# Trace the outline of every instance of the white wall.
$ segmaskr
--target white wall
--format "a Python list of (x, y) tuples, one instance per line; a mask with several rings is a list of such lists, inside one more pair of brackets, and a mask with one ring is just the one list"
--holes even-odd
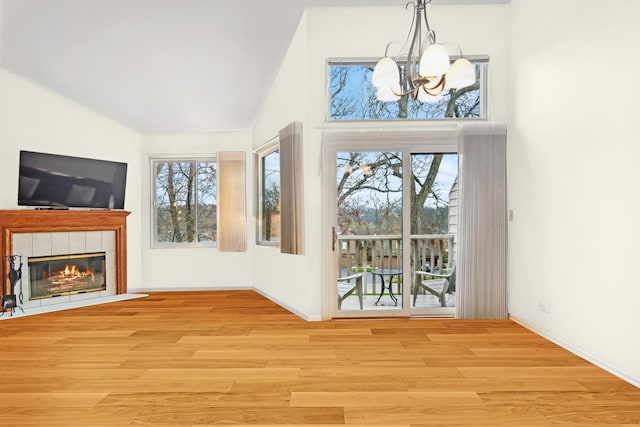
[(127, 221), (128, 231), (127, 241), (128, 257), (128, 286), (135, 289), (141, 281), (140, 235), (137, 231), (141, 228), (141, 211), (140, 137), (138, 133), (35, 84), (0, 67), (0, 209), (17, 209), (18, 164), (20, 150), (28, 150), (125, 162), (128, 164), (125, 209), (132, 212)]
[[(387, 42), (405, 37), (413, 15), (400, 7), (354, 8), (339, 7), (307, 9), (254, 133), (254, 145), (259, 145), (277, 134), (277, 130), (293, 120), (302, 120), (304, 124), (306, 252), (304, 256), (282, 255), (272, 248), (256, 248), (254, 280), (255, 286), (284, 305), (311, 319), (321, 317), (322, 275), (322, 258), (321, 241), (329, 235), (321, 229), (322, 219), (320, 162), (327, 94), (327, 75), (326, 63), (328, 58), (377, 58), (383, 54)], [(508, 78), (508, 5), (433, 6), (430, 22), (437, 32), (439, 41), (451, 40), (462, 44), (465, 54), (476, 55), (485, 54), (491, 56), (490, 75), (491, 92), (489, 113), (492, 119), (506, 120), (508, 116), (508, 89), (505, 83)]]
[(305, 180), (304, 188), (305, 208), (305, 249), (303, 255), (280, 254), (278, 247), (255, 246), (255, 215), (250, 218), (253, 226), (250, 242), (254, 248), (255, 254), (253, 268), (253, 285), (262, 293), (305, 318), (310, 313), (309, 300), (309, 287), (310, 277), (309, 270), (313, 265), (313, 247), (315, 243), (313, 226), (316, 216), (313, 206), (315, 199), (319, 199), (319, 193), (315, 192), (309, 177), (317, 168), (318, 158), (313, 155), (308, 144), (309, 124), (306, 119), (310, 102), (308, 95), (309, 88), (307, 72), (307, 16), (305, 12), (290, 45), (277, 77), (254, 129), (253, 144), (255, 148), (278, 136), (278, 131), (293, 121), (303, 121), (303, 156)]
[[(581, 0), (512, 0), (511, 41), (512, 70), (510, 82), (513, 108), (509, 125), (509, 206), (514, 212), (514, 221), (510, 224), (509, 261), (509, 306), (512, 316), (640, 384), (640, 264), (638, 260), (640, 241), (640, 170), (638, 163), (640, 156), (640, 105), (637, 98), (640, 93), (640, 61), (636, 53), (640, 35), (637, 19), (640, 14), (640, 2), (633, 0), (612, 0), (605, 3)], [(539, 310), (539, 303), (549, 304), (549, 314)]]
[[(143, 227), (140, 231), (142, 236), (142, 260), (144, 267), (141, 290), (236, 288), (252, 288), (252, 250), (251, 245), (246, 253), (220, 253), (217, 248), (151, 248), (151, 181), (150, 158), (155, 155), (192, 156), (214, 156), (219, 151), (247, 151), (247, 204), (250, 216), (253, 181), (251, 150), (251, 132), (223, 132), (219, 133), (153, 134), (142, 134), (142, 160), (143, 192), (146, 196), (142, 204)], [(253, 223), (248, 219), (247, 236), (250, 240), (253, 235)]]

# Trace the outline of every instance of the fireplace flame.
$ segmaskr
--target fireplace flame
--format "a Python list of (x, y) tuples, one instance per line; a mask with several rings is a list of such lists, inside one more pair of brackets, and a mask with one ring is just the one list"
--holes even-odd
[(56, 283), (69, 283), (82, 280), (90, 280), (91, 282), (95, 282), (95, 275), (93, 270), (89, 269), (85, 271), (80, 271), (76, 265), (65, 265), (65, 269), (60, 271), (55, 275), (52, 276), (48, 279)]

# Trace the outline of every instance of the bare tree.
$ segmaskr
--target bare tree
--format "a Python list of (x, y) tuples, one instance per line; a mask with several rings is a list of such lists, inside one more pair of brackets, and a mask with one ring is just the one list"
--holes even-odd
[[(419, 102), (405, 95), (397, 103), (384, 103), (377, 101), (374, 87), (369, 83), (372, 67), (334, 66), (331, 70), (331, 118), (335, 120), (352, 119), (356, 116), (366, 119), (401, 119), (427, 117), (468, 117), (477, 116), (479, 112), (479, 87), (478, 78), (474, 85), (458, 90), (452, 89), (447, 92), (441, 102), (433, 104)], [(376, 200), (370, 204), (375, 212), (386, 210), (377, 205), (381, 194), (401, 193), (402, 161), (399, 153), (376, 153), (376, 157), (372, 157), (371, 153), (340, 153), (338, 160), (337, 195), (341, 213), (340, 226), (358, 224), (361, 229), (370, 228), (363, 225), (362, 215), (353, 208), (360, 205), (353, 200), (356, 196), (364, 192), (370, 195), (368, 200)], [(438, 209), (442, 197), (441, 190), (434, 187), (443, 158), (443, 154), (434, 154), (427, 156), (413, 156), (410, 198), (411, 212), (411, 233), (424, 233), (443, 228), (437, 225)], [(425, 204), (430, 197), (436, 202), (431, 222), (427, 220)], [(402, 209), (396, 202), (389, 201), (389, 206), (394, 205), (396, 210)], [(376, 217), (380, 228), (386, 217)], [(365, 164), (367, 173), (353, 173), (362, 169)], [(401, 178), (394, 181), (390, 177)], [(435, 224), (429, 227), (428, 222)], [(355, 89), (350, 86), (360, 87)]]
[(263, 196), (263, 237), (267, 242), (279, 237), (280, 236), (275, 235), (273, 228), (278, 226), (277, 224), (273, 224), (272, 221), (274, 217), (280, 215), (280, 187), (275, 183), (271, 183), (270, 187), (265, 188)]
[(355, 112), (356, 102), (353, 97), (345, 96), (342, 93), (347, 87), (349, 73), (353, 70), (348, 67), (332, 67), (330, 79), (331, 85), (330, 90), (332, 94), (331, 99), (331, 111), (335, 111), (335, 118), (340, 119), (349, 117)]
[[(158, 240), (168, 242), (193, 242), (201, 237), (205, 240), (215, 240), (216, 195), (215, 165), (211, 162), (181, 161), (160, 161), (155, 164), (156, 207), (157, 229)], [(205, 235), (195, 235), (202, 230), (208, 230)]]

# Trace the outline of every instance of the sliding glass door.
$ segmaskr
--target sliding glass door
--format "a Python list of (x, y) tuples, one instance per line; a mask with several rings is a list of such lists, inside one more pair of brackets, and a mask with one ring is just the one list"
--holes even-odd
[(330, 196), (324, 198), (328, 220), (324, 223), (332, 238), (326, 252), (328, 272), (326, 282), (330, 317), (363, 317), (455, 314), (455, 275), (457, 175), (457, 155), (450, 146), (440, 141), (402, 147), (402, 142), (360, 140), (341, 142), (327, 148), (323, 170), (324, 182)]
[(411, 154), (410, 222), (411, 264), (411, 313), (415, 315), (424, 314), (455, 315), (456, 296), (455, 289), (455, 260), (457, 236), (458, 194), (458, 157), (456, 153), (442, 153), (427, 152)]
[(403, 272), (403, 153), (395, 151), (339, 151), (335, 157), (335, 205), (336, 221), (333, 229), (334, 249), (338, 270), (337, 285), (338, 311), (357, 312), (403, 311)]

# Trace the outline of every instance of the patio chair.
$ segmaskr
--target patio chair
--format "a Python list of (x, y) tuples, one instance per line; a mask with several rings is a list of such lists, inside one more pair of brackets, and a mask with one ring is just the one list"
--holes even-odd
[(363, 273), (357, 273), (349, 276), (337, 278), (338, 296), (338, 309), (340, 310), (343, 301), (355, 291), (357, 295), (359, 300), (359, 304), (361, 311), (363, 308)]
[(431, 294), (439, 298), (442, 307), (446, 307), (446, 294), (455, 291), (455, 272), (456, 268), (455, 263), (452, 263), (451, 267), (447, 269), (447, 273), (445, 274), (423, 271), (416, 271), (413, 289), (413, 305), (415, 308), (418, 292), (418, 290), (422, 289)]

